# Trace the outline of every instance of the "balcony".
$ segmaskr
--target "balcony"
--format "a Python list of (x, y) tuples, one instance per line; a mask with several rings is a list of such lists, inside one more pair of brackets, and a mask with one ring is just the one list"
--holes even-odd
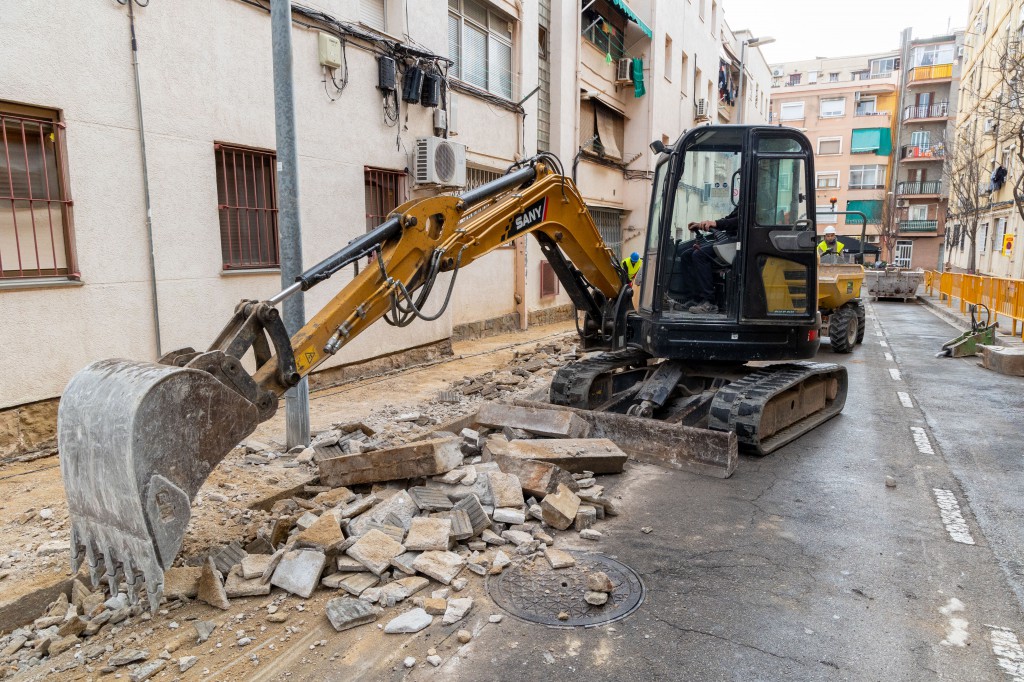
[(898, 222), (899, 233), (933, 233), (937, 232), (938, 220), (906, 220)]
[(912, 69), (908, 75), (908, 87), (912, 87), (918, 84), (952, 80), (952, 64), (939, 64), (941, 65), (921, 66)]
[(903, 111), (902, 121), (930, 119), (943, 119), (949, 117), (949, 103), (945, 101), (929, 105), (911, 106), (906, 107)]
[(915, 162), (940, 161), (945, 159), (945, 148), (943, 143), (938, 143), (933, 145), (922, 146), (906, 145), (901, 147), (901, 159), (907, 162)]
[(919, 181), (917, 182), (901, 182), (897, 184), (897, 196), (903, 196), (926, 195), (940, 195), (941, 181)]

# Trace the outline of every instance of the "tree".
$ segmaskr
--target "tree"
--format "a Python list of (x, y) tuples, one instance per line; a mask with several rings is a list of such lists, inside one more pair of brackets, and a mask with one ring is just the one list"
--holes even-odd
[(948, 144), (944, 161), (943, 173), (947, 183), (949, 195), (949, 211), (953, 219), (958, 222), (970, 245), (967, 270), (972, 273), (976, 271), (976, 241), (981, 208), (988, 203), (986, 187), (989, 179), (989, 174), (983, 172), (982, 168), (985, 146), (982, 137), (978, 131), (979, 118), (969, 119), (957, 132), (951, 148)]
[[(1024, 36), (1018, 33), (1000, 41), (996, 48), (999, 76), (998, 83), (982, 101), (978, 111), (994, 124), (993, 134), (998, 147), (1005, 148), (1006, 143), (1013, 141), (1010, 157), (1016, 162), (1018, 171), (1024, 168)], [(1020, 216), (1024, 220), (1024, 171), (1009, 175), (1007, 179), (1012, 190), (1015, 208)], [(1010, 165), (1010, 158), (1002, 158), (1003, 167)]]
[(884, 190), (878, 196), (881, 205), (880, 216), (880, 221), (877, 226), (882, 254), (881, 259), (888, 263), (892, 263), (899, 234), (899, 226), (894, 204), (894, 199), (890, 199)]

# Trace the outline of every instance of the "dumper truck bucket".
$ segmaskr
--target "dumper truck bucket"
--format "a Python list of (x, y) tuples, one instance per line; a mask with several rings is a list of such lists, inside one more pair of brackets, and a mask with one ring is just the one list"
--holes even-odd
[(132, 602), (139, 598), (143, 580), (151, 609), (155, 610), (161, 599), (164, 569), (168, 569), (181, 547), (190, 516), (191, 501), (213, 469), (232, 448), (255, 429), (260, 420), (257, 407), (206, 371), (110, 358), (90, 364), (74, 376), (61, 397), (58, 414), (58, 440), (60, 464), (71, 520), (71, 561), (74, 572), (86, 560), (95, 587), (104, 579), (115, 596), (123, 579)]

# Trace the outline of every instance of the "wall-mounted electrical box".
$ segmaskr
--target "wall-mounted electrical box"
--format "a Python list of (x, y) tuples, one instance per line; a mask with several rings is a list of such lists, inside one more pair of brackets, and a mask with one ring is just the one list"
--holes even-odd
[(386, 92), (394, 91), (396, 88), (397, 75), (395, 59), (384, 55), (378, 56), (379, 77), (378, 88)]
[(318, 51), (319, 63), (330, 68), (338, 68), (342, 66), (341, 55), (341, 44), (339, 39), (335, 36), (322, 32), (318, 33)]

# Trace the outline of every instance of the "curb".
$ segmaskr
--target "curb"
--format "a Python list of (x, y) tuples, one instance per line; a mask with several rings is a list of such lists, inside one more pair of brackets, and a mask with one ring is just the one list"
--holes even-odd
[[(968, 317), (959, 313), (953, 308), (944, 305), (934, 298), (919, 294), (915, 298), (934, 314), (963, 332), (970, 330), (970, 321)], [(1019, 337), (1005, 333), (1000, 326), (996, 331), (996, 345), (1008, 347), (1022, 347), (1022, 343)]]

